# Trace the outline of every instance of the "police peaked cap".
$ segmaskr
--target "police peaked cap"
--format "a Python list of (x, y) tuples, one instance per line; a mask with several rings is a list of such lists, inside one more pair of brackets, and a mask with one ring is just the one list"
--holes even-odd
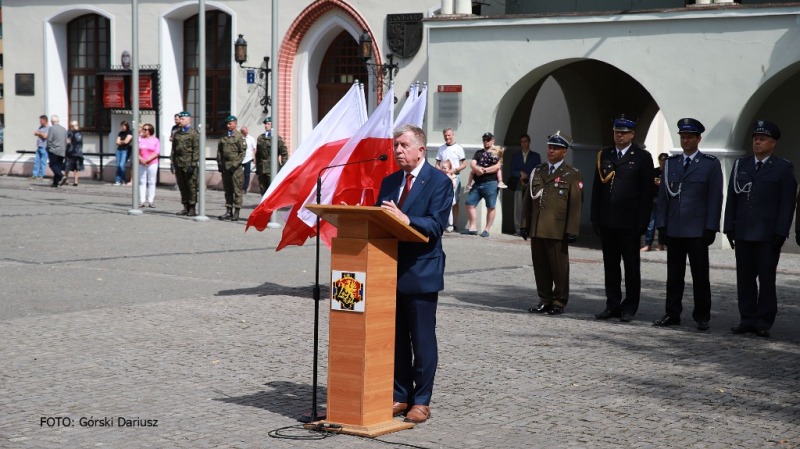
[(678, 129), (678, 133), (694, 133), (701, 134), (705, 131), (705, 127), (698, 120), (691, 118), (683, 118), (677, 122)]
[(776, 140), (780, 139), (781, 133), (778, 127), (774, 123), (767, 121), (759, 120), (754, 123), (752, 135), (758, 134), (762, 134), (773, 138)]

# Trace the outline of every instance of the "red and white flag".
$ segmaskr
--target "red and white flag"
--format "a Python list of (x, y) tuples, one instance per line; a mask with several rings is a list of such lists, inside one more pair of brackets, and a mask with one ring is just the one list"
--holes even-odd
[(340, 101), (332, 108), (295, 151), (284, 166), (273, 179), (261, 202), (250, 215), (246, 230), (252, 226), (261, 231), (265, 230), (273, 212), (282, 207), (304, 201), (315, 187), (316, 180), (320, 169), (329, 165), (342, 148), (367, 120), (366, 104), (364, 98), (363, 86), (355, 83)]
[(411, 124), (421, 128), (423, 124), (424, 117), (426, 109), (427, 97), (427, 83), (423, 83), (421, 90), (418, 81), (409, 89), (409, 95), (395, 121), (395, 128), (408, 124)]
[[(322, 176), (321, 204), (374, 205), (377, 201), (380, 185), (384, 177), (399, 169), (393, 157), (393, 144), (392, 140), (394, 108), (392, 87), (390, 87), (383, 100), (369, 119), (342, 148), (328, 165), (334, 165), (376, 158), (383, 154), (388, 156), (387, 161), (375, 161), (328, 169)], [(294, 206), (288, 217), (282, 238), (277, 250), (289, 245), (302, 245), (307, 239), (316, 235), (316, 215), (305, 208), (305, 204), (316, 204), (316, 187), (314, 186), (306, 198)], [(336, 236), (336, 228), (322, 220), (320, 227), (320, 237), (329, 247), (332, 238)]]

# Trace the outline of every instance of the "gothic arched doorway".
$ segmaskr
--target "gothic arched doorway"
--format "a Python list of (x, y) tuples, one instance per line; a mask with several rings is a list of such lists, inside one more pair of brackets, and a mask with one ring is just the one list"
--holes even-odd
[[(329, 47), (323, 59), (317, 86), (318, 92), (318, 98), (317, 123), (321, 120), (327, 113), (346, 93), (350, 88), (355, 80), (365, 83), (367, 79), (367, 71), (363, 60), (359, 55), (359, 49), (358, 42), (346, 31), (342, 31), (334, 40)], [(365, 88), (365, 96), (369, 94)]]

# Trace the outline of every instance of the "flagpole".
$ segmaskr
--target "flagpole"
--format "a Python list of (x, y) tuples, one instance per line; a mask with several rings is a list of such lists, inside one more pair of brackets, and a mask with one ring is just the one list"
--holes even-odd
[(197, 222), (205, 222), (210, 220), (205, 214), (206, 170), (205, 156), (206, 150), (206, 125), (205, 120), (206, 98), (206, 33), (205, 0), (199, 0), (198, 11), (199, 68), (198, 81), (199, 81), (198, 102), (199, 107), (197, 125), (199, 129), (199, 156), (197, 182), (198, 186), (198, 192), (197, 215), (193, 218)]
[[(278, 159), (279, 118), (279, 114), (276, 114), (278, 106), (278, 83), (279, 79), (277, 71), (279, 66), (278, 57), (278, 0), (272, 0), (272, 24), (271, 37), (272, 41), (271, 48), (273, 69), (270, 73), (272, 86), (272, 91), (271, 95), (273, 132), (274, 134), (271, 139), (270, 158), (270, 168), (271, 180), (276, 178), (278, 170), (277, 157)], [(272, 214), (270, 221), (267, 226), (270, 229), (280, 229), (281, 226), (277, 219), (277, 214)]]
[(131, 127), (129, 131), (136, 130), (137, 134), (132, 140), (131, 165), (132, 207), (128, 212), (129, 215), (140, 215), (143, 213), (138, 207), (140, 202), (138, 185), (139, 181), (139, 150), (138, 133), (139, 111), (139, 75), (138, 42), (138, 0), (132, 0), (132, 78), (131, 82), (132, 98), (132, 114)]

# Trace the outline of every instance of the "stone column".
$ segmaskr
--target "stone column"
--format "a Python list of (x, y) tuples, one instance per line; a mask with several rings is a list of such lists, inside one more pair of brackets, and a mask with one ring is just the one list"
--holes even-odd
[(443, 15), (452, 15), (454, 12), (454, 1), (456, 0), (443, 0), (441, 3), (441, 9), (440, 14)]

